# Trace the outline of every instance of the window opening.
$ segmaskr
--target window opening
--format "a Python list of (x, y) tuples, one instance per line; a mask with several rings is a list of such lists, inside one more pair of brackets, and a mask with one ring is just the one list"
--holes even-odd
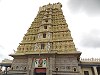
[(35, 36), (33, 38), (35, 41)]
[(84, 71), (84, 75), (89, 75), (89, 72), (88, 71)]
[(44, 29), (47, 29), (47, 26), (44, 26)]
[(74, 71), (76, 71), (76, 68), (74, 68)]
[(48, 15), (45, 16), (48, 17)]
[(41, 45), (41, 49), (44, 49), (45, 48), (45, 44), (42, 43)]
[(24, 70), (26, 70), (26, 67), (24, 67)]
[(16, 69), (18, 69), (18, 66), (16, 66)]
[(46, 33), (43, 33), (43, 38), (46, 38)]
[(48, 20), (45, 20), (45, 22), (48, 22)]
[(49, 13), (49, 11), (46, 12)]
[(11, 69), (13, 70), (13, 66)]

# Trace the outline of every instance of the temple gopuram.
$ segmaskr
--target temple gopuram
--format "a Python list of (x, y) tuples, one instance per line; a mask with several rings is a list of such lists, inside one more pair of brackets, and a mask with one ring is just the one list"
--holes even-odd
[(35, 19), (34, 20), (31, 25), (28, 29), (26, 34), (24, 36), (22, 41), (20, 42), (18, 47), (15, 53), (9, 55), (12, 56), (14, 58), (11, 65), (11, 68), (8, 73), (10, 75), (100, 75), (100, 60), (95, 59), (96, 61), (93, 59), (80, 59), (81, 52), (77, 51), (77, 50), (73, 41), (73, 39), (71, 35), (71, 31), (69, 30), (68, 25), (63, 14), (62, 8), (62, 4), (58, 2), (59, 3), (50, 4), (40, 7)]

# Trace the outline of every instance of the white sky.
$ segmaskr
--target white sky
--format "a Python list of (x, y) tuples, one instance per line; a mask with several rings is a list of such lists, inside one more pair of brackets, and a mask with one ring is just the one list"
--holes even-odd
[[(94, 37), (98, 37), (98, 40), (100, 40), (100, 32), (99, 34), (100, 26), (99, 28), (100, 22), (100, 15), (96, 16), (90, 16), (85, 12), (80, 10), (80, 12), (76, 13), (75, 11), (75, 13), (71, 11), (70, 10), (68, 6), (68, 0), (0, 0), (0, 61), (5, 58), (8, 58), (13, 59), (7, 55), (13, 53), (13, 49), (16, 50), (24, 35), (30, 26), (32, 22), (36, 16), (38, 12), (40, 6), (46, 5), (46, 4), (50, 3), (54, 3), (61, 2), (62, 4), (63, 16), (64, 14), (67, 24), (68, 22), (69, 29), (70, 29), (72, 34), (71, 34), (74, 40), (75, 45), (79, 52), (80, 50), (82, 53), (81, 57), (84, 58), (92, 58), (92, 57), (96, 58), (100, 58), (100, 47), (85, 47), (87, 46), (82, 45), (83, 40), (85, 37), (85, 35), (88, 40), (84, 40), (92, 42), (92, 41), (93, 40), (89, 40), (89, 38), (97, 39)], [(96, 31), (96, 33), (95, 33), (92, 31)], [(93, 32), (93, 36), (92, 33)], [(88, 44), (86, 45), (88, 46)]]

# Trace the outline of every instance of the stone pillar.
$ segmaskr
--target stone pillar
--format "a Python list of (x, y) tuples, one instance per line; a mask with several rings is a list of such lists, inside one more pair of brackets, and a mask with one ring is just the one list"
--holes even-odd
[(36, 59), (32, 58), (32, 70), (31, 68), (32, 75), (36, 74), (34, 73), (35, 67), (35, 60)]
[(7, 68), (9, 67), (5, 67), (5, 74), (7, 75)]
[(82, 69), (80, 65), (79, 68), (80, 75), (82, 75)]
[(50, 57), (50, 61), (49, 68), (49, 75), (52, 75), (52, 57)]
[(32, 75), (33, 72), (31, 72), (32, 70), (31, 71), (32, 67), (32, 58), (30, 56), (28, 59), (28, 70), (27, 75)]
[(93, 70), (95, 75), (99, 75), (98, 74), (96, 66), (93, 66)]
[(49, 58), (47, 58), (47, 62), (46, 65), (47, 63), (46, 71), (46, 75), (49, 75)]

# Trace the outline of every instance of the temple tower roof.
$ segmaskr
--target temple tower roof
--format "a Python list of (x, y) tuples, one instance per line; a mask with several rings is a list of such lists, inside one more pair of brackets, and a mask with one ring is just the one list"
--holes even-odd
[(60, 53), (72, 53), (77, 52), (74, 44), (73, 39), (71, 36), (71, 33), (68, 27), (68, 24), (67, 24), (62, 11), (61, 7), (62, 7), (61, 3), (50, 4), (50, 3), (47, 5), (43, 5), (45, 6), (40, 7), (38, 13), (36, 17), (27, 31), (28, 32), (24, 35), (23, 39), (19, 45), (16, 52), (14, 53), (17, 54), (22, 54), (20, 55), (27, 54), (34, 54), (47, 53), (51, 53), (55, 52)]

